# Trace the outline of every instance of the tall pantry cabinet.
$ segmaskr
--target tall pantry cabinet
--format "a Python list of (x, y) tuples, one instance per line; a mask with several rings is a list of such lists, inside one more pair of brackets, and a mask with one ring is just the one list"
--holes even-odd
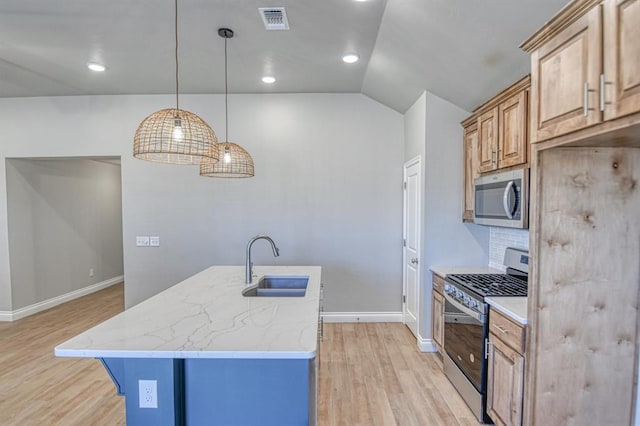
[(640, 281), (640, 0), (578, 0), (571, 2), (522, 46), (531, 54), (531, 169), (530, 246), (531, 256), (527, 336), (524, 423), (528, 425), (631, 425), (638, 418), (635, 405), (638, 380)]

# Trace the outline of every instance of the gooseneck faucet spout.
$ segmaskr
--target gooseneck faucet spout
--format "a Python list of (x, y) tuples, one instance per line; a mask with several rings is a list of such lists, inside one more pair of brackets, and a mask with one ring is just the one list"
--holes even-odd
[(271, 245), (274, 257), (279, 257), (279, 250), (272, 239), (266, 235), (257, 235), (250, 239), (247, 245), (246, 252), (246, 278), (245, 280), (246, 284), (251, 284), (252, 280), (252, 266), (253, 264), (251, 258), (251, 248), (254, 242), (260, 239), (264, 239), (268, 241)]

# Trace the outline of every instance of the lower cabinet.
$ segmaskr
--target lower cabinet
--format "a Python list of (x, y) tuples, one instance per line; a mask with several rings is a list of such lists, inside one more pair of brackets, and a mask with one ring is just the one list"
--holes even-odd
[(444, 333), (444, 295), (443, 297), (444, 280), (440, 277), (434, 274), (433, 277), (432, 304), (432, 337), (435, 345), (439, 353), (443, 355)]
[(521, 425), (523, 414), (524, 359), (524, 328), (520, 325), (503, 316), (491, 308), (490, 313), (488, 356), (487, 397), (487, 412), (496, 425)]

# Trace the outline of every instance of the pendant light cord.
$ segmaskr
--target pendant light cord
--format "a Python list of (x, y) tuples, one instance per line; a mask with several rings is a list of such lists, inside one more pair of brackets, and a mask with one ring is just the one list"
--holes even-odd
[(178, 59), (178, 0), (174, 0), (175, 12), (174, 16), (175, 18), (174, 22), (175, 36), (175, 75), (176, 97), (176, 117), (180, 116), (179, 115), (179, 100), (178, 96), (179, 90), (179, 81), (178, 74), (179, 70)]
[(228, 93), (227, 72), (227, 38), (225, 38), (225, 142), (228, 142)]

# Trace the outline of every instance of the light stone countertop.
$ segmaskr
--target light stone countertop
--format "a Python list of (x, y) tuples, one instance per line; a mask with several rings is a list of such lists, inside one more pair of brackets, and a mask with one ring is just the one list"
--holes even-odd
[(254, 266), (254, 284), (264, 275), (300, 275), (309, 276), (308, 286), (304, 297), (244, 297), (241, 293), (245, 287), (245, 266), (213, 266), (136, 305), (55, 347), (55, 355), (63, 357), (136, 358), (245, 358), (310, 359), (316, 357), (321, 274), (320, 266)]
[(527, 297), (489, 297), (484, 300), (493, 308), (522, 325), (527, 325)]
[(505, 272), (493, 268), (487, 267), (469, 267), (447, 266), (431, 266), (430, 269), (433, 273), (445, 279), (447, 274), (501, 274)]

